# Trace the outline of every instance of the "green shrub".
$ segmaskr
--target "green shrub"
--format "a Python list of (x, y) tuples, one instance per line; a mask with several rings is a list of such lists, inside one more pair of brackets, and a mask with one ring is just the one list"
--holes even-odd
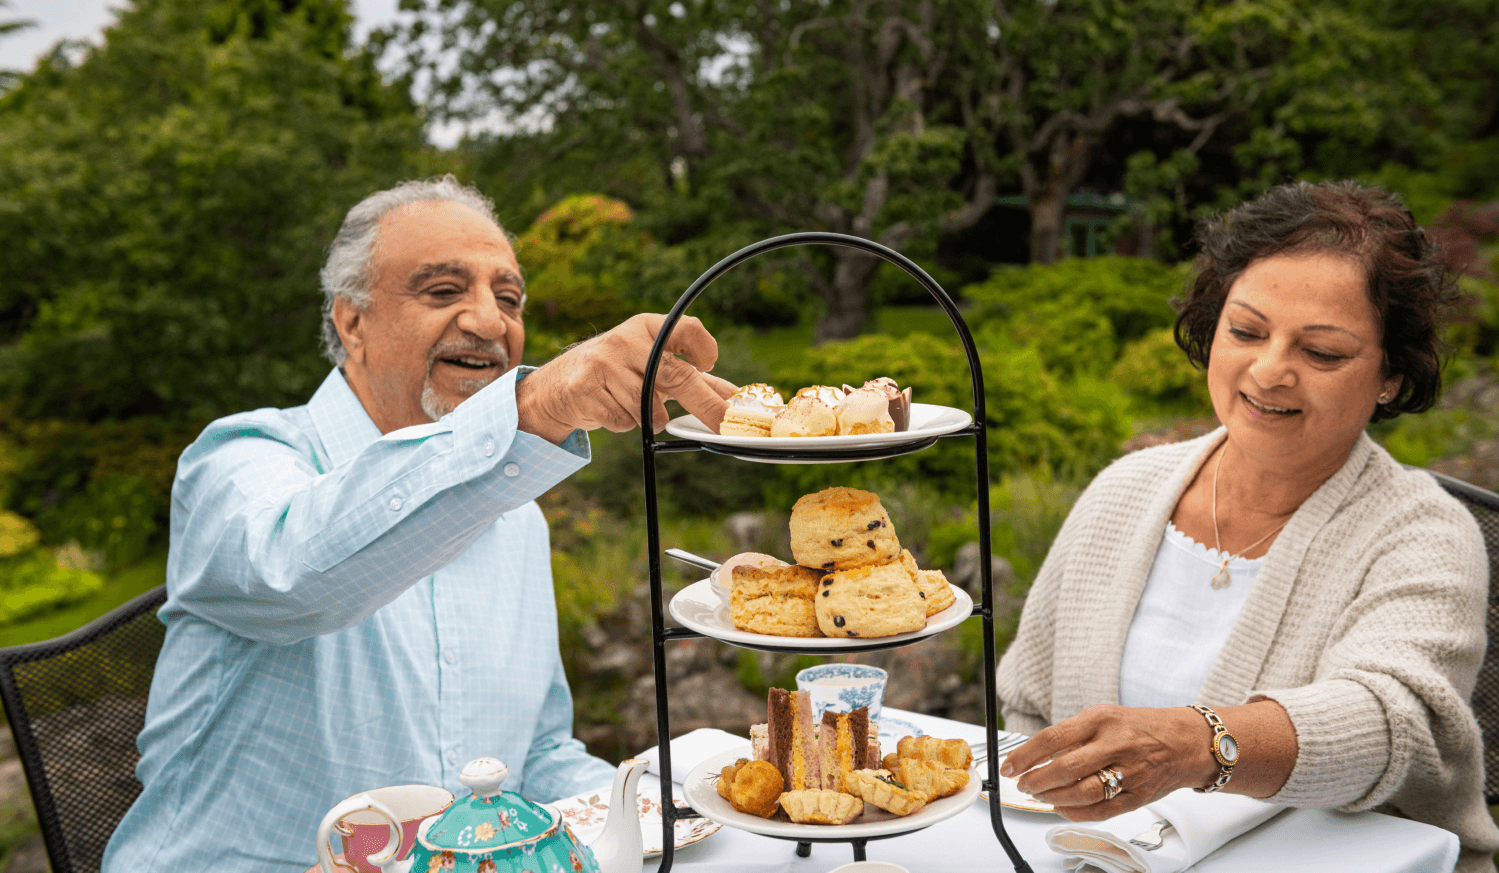
[(1176, 343), (1171, 328), (1161, 328), (1128, 343), (1109, 375), (1109, 381), (1129, 393), (1145, 412), (1198, 416), (1212, 415), (1212, 406), (1205, 373), (1195, 367)]
[(103, 580), (98, 574), (68, 566), (49, 548), (35, 547), (14, 556), (0, 559), (0, 625), (9, 625), (55, 608), (85, 599), (99, 592), (103, 586)]
[(1151, 260), (1107, 256), (1090, 259), (1067, 259), (1054, 264), (999, 269), (987, 281), (962, 288), (962, 296), (973, 303), (967, 321), (980, 344), (1035, 346), (1047, 367), (1060, 374), (1089, 373), (1100, 377), (1111, 369), (1125, 344), (1174, 322), (1170, 299), (1181, 292), (1184, 275), (1180, 269)]

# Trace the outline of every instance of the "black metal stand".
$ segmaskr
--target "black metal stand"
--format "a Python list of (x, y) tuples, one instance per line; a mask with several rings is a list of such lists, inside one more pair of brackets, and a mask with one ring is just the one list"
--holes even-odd
[[(884, 246), (862, 238), (823, 232), (808, 232), (776, 237), (752, 244), (720, 261), (696, 280), (679, 299), (663, 321), (645, 368), (641, 399), (641, 421), (651, 421), (655, 380), (668, 337), (690, 304), (715, 280), (742, 262), (769, 251), (798, 245), (819, 244), (856, 248), (875, 255), (901, 268), (931, 293), (950, 318), (967, 355), (972, 381), (974, 410), (972, 426), (943, 437), (972, 437), (975, 441), (976, 490), (979, 528), (981, 600), (971, 614), (981, 617), (984, 628), (985, 725), (988, 749), (997, 747), (998, 712), (994, 693), (996, 664), (991, 559), (987, 445), (983, 381), (978, 355), (970, 334), (952, 299), (924, 270), (904, 256)], [(694, 811), (678, 809), (671, 801), (672, 777), (666, 682), (665, 647), (668, 640), (701, 637), (695, 630), (665, 627), (656, 473), (656, 454), (702, 450), (761, 460), (840, 462), (883, 459), (919, 451), (935, 444), (936, 436), (898, 445), (825, 453), (792, 453), (714, 446), (691, 440), (657, 441), (647, 427), (641, 427), (645, 489), (657, 719), (660, 756), (663, 833), (663, 852), (658, 873), (669, 873), (674, 860), (674, 825), (677, 820), (699, 815)], [(1032, 873), (1006, 832), (1001, 816), (997, 757), (988, 756), (986, 780), (982, 783), (988, 794), (993, 830), (1017, 873)], [(797, 839), (797, 856), (808, 857), (811, 842), (852, 842), (855, 861), (865, 860), (866, 839), (830, 838), (817, 840)], [(902, 644), (870, 644), (838, 649), (840, 653), (888, 648)], [(826, 650), (750, 646), (766, 650), (826, 654)]]

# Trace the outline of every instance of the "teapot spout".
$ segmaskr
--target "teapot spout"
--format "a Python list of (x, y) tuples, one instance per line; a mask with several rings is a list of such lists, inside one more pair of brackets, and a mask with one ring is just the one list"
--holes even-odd
[(640, 823), (637, 790), (638, 781), (649, 763), (642, 759), (627, 759), (620, 764), (612, 787), (611, 800), (604, 830), (590, 847), (602, 873), (639, 873), (643, 865), (643, 841)]

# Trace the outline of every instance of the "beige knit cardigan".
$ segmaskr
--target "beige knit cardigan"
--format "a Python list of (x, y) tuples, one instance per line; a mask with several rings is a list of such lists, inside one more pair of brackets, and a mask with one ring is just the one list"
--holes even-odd
[[(1485, 617), (1488, 568), (1481, 534), (1472, 516), (1423, 472), (1406, 470), (1364, 434), (1341, 469), (1305, 501), (1269, 549), (1245, 605), (1196, 700), (1209, 706), (1230, 706), (1268, 697), (1283, 705), (1297, 733), (1299, 754), (1285, 786), (1269, 801), (1290, 806), (1392, 812), (1456, 832), (1463, 846), (1458, 871), (1492, 870), (1499, 832), (1482, 801), (1482, 740), (1468, 702), (1485, 648)], [(1078, 499), (1053, 545), (1026, 600), (1017, 635), (999, 664), (997, 686), (1007, 728), (1032, 733), (1095, 704), (1117, 704), (1121, 658), (1127, 634), (1170, 515), (1202, 463), (1226, 435), (1222, 429), (1199, 439), (1135, 452), (1105, 469)]]

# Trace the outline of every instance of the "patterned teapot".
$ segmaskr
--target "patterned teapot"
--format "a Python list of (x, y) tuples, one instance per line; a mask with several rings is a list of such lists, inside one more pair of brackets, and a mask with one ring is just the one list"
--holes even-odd
[[(643, 845), (636, 794), (637, 783), (648, 762), (633, 758), (620, 763), (613, 785), (610, 808), (603, 832), (591, 847), (583, 845), (562, 820), (559, 810), (499, 789), (509, 774), (506, 765), (494, 758), (472, 760), (460, 773), (460, 780), (473, 794), (452, 804), (445, 812), (422, 820), (409, 856), (398, 859), (402, 836), (399, 821), (384, 804), (364, 793), (340, 803), (326, 815), (319, 834), (325, 836), (336, 820), (360, 810), (369, 810), (384, 818), (392, 831), (385, 849), (368, 857), (384, 873), (639, 873), (643, 863)], [(327, 838), (320, 838), (316, 848), (323, 873), (333, 873), (334, 864)]]

